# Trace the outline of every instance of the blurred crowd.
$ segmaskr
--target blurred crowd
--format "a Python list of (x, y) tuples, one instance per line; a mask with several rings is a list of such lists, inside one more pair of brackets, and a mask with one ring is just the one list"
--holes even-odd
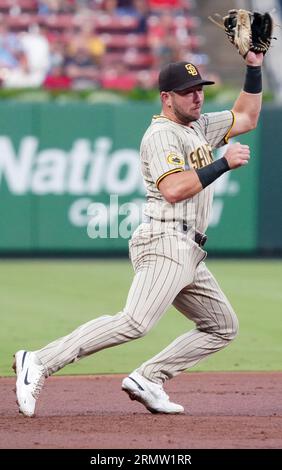
[(195, 14), (195, 6), (191, 0), (13, 0), (0, 0), (0, 85), (4, 88), (42, 87), (48, 89), (69, 89), (98, 88), (128, 90), (137, 87), (148, 89), (155, 86), (159, 68), (167, 62), (181, 60), (194, 63), (203, 68), (209, 59), (201, 52), (202, 39), (198, 34), (199, 19)]

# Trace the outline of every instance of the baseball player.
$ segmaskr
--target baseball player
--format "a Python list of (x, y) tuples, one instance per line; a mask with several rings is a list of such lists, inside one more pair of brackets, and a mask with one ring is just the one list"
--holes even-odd
[(232, 307), (204, 262), (206, 253), (203, 249), (212, 204), (214, 181), (224, 173), (246, 165), (250, 157), (249, 146), (238, 143), (228, 146), (224, 156), (214, 162), (212, 150), (223, 145), (229, 138), (250, 131), (256, 127), (261, 107), (262, 95), (261, 67), (263, 60), (263, 53), (248, 52), (245, 60), (247, 65), (245, 83), (231, 111), (201, 114), (204, 97), (203, 87), (215, 83), (202, 78), (196, 66), (190, 63), (182, 62), (168, 64), (161, 71), (159, 77), (159, 87), (162, 106), (161, 114), (154, 117), (142, 140), (141, 147), (141, 167), (147, 191), (147, 202), (144, 213), (144, 220), (134, 233), (129, 243), (130, 253), (135, 275), (123, 310), (113, 316), (102, 316), (78, 327), (71, 333), (34, 352), (20, 350), (15, 355), (14, 368), (17, 374), (16, 391), (19, 411), (28, 416), (34, 416), (36, 402), (45, 379), (68, 364), (101, 350), (144, 336), (159, 320), (171, 305), (195, 323), (195, 328), (177, 338), (156, 356), (148, 360), (122, 381), (122, 388), (133, 400), (137, 400), (153, 413), (182, 413), (185, 409), (179, 404), (173, 403), (163, 389), (165, 381), (193, 366), (209, 355), (227, 346), (237, 336), (238, 322)]

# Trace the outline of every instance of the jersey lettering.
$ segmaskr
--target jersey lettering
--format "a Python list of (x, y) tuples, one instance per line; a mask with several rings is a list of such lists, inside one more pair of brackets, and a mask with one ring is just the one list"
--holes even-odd
[(202, 146), (197, 148), (197, 149), (190, 153), (189, 158), (190, 164), (193, 169), (198, 169), (203, 167), (209, 164), (213, 161), (212, 149), (210, 145), (204, 145)]

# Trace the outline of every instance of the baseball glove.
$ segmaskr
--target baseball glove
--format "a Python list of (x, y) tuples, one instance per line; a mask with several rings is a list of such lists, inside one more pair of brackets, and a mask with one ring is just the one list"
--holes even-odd
[(217, 22), (214, 18), (210, 17), (208, 18), (222, 28), (225, 32), (229, 40), (238, 50), (239, 54), (245, 58), (248, 52), (252, 51), (256, 53), (261, 53), (265, 54), (268, 50), (271, 43), (273, 28), (273, 20), (269, 13), (262, 14), (257, 12), (251, 12), (241, 9), (237, 10), (233, 9), (229, 11), (227, 15), (221, 18), (222, 23)]

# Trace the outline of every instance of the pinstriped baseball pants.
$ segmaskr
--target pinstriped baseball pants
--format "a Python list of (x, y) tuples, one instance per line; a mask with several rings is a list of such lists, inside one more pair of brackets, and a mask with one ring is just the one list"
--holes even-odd
[(66, 365), (103, 349), (124, 343), (143, 336), (153, 327), (172, 304), (188, 318), (195, 322), (195, 328), (177, 338), (161, 352), (141, 365), (136, 371), (155, 383), (161, 383), (196, 364), (202, 359), (226, 346), (236, 335), (238, 328), (237, 318), (231, 306), (203, 261), (205, 253), (195, 242), (189, 233), (185, 233), (175, 228), (175, 223), (160, 223), (153, 226), (149, 224), (141, 224), (130, 242), (130, 254), (135, 274), (124, 309), (114, 316), (102, 316), (80, 326), (67, 336), (62, 337), (35, 352), (45, 367), (48, 376)]

